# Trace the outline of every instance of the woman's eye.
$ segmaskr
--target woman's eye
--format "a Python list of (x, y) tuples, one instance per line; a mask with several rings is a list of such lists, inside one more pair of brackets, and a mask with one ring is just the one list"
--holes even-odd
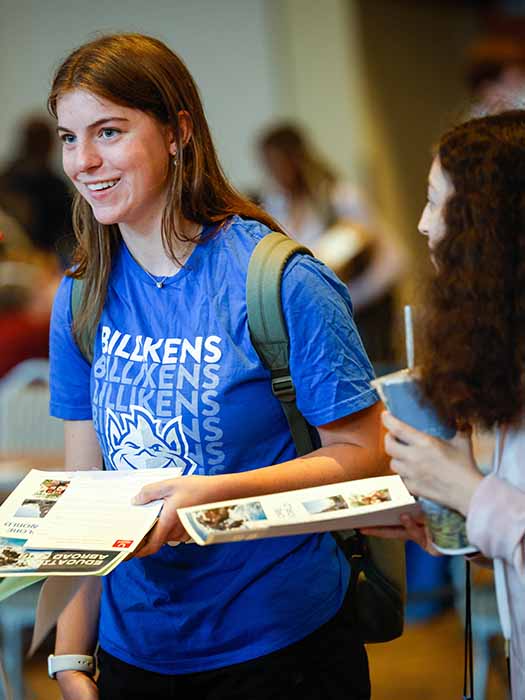
[(103, 138), (106, 139), (110, 139), (112, 138), (119, 133), (117, 129), (111, 128), (104, 128), (101, 133)]
[(73, 134), (61, 134), (60, 138), (64, 144), (70, 144), (74, 143), (75, 137)]

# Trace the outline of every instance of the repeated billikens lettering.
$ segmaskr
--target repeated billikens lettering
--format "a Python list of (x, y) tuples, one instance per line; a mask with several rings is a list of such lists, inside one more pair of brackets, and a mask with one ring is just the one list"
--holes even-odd
[[(221, 473), (224, 469), (223, 434), (220, 417), (221, 407), (217, 400), (222, 356), (221, 338), (215, 335), (186, 338), (156, 338), (124, 332), (104, 325), (101, 333), (102, 353), (94, 365), (93, 419), (96, 429), (110, 456), (110, 463), (117, 449), (121, 455), (125, 441), (124, 429), (134, 432), (133, 448), (136, 456), (143, 447), (150, 455), (156, 438), (165, 450), (167, 423), (178, 417), (182, 435), (173, 447), (184, 451), (178, 455), (196, 473), (204, 473), (204, 464), (208, 473)], [(137, 445), (136, 434), (142, 434), (147, 445)], [(137, 463), (139, 459), (127, 460), (120, 458), (118, 464)], [(120, 426), (121, 435), (115, 426)]]
[(188, 358), (192, 358), (197, 362), (215, 363), (221, 359), (222, 353), (218, 346), (222, 340), (217, 336), (197, 336), (192, 343), (189, 339), (179, 338), (164, 338), (156, 339), (146, 336), (138, 335), (134, 337), (130, 334), (121, 332), (117, 330), (112, 331), (108, 326), (102, 326), (102, 355), (111, 355), (136, 362), (151, 362), (161, 364), (184, 364)]

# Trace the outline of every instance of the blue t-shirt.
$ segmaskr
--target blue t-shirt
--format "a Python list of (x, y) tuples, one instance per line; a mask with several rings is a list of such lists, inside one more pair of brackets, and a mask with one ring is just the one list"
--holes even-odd
[[(71, 279), (65, 277), (55, 299), (51, 328), (51, 415), (68, 420), (93, 420), (107, 468), (123, 469), (183, 466), (185, 474), (209, 475), (241, 472), (282, 462), (297, 456), (280, 404), (272, 395), (268, 372), (262, 365), (250, 341), (245, 300), (247, 265), (255, 245), (269, 230), (261, 224), (234, 217), (215, 235), (207, 237), (197, 246), (185, 266), (159, 289), (122, 243), (113, 266), (105, 304), (97, 334), (92, 368), (82, 357), (71, 334)], [(126, 662), (159, 673), (188, 673), (229, 665), (267, 654), (303, 638), (330, 619), (340, 607), (349, 581), (348, 565), (328, 533), (200, 547), (196, 545), (165, 546), (155, 555), (125, 562), (104, 579), (99, 637), (103, 649)], [(373, 374), (354, 325), (348, 291), (322, 263), (307, 256), (295, 256), (285, 271), (282, 288), (283, 306), (290, 337), (290, 364), (300, 410), (312, 425), (321, 426), (374, 404), (378, 397), (368, 384)]]

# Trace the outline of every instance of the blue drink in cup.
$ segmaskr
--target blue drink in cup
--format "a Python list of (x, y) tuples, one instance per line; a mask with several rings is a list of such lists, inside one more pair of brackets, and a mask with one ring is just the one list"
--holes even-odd
[[(445, 440), (449, 440), (454, 437), (456, 431), (442, 422), (434, 409), (422, 395), (419, 381), (413, 371), (405, 369), (378, 378), (372, 382), (390, 413), (400, 420), (420, 431)], [(419, 498), (419, 502), (425, 515), (433, 543), (437, 550), (445, 554), (462, 554), (476, 552), (476, 548), (469, 545), (466, 533), (465, 518), (459, 513), (427, 499)]]

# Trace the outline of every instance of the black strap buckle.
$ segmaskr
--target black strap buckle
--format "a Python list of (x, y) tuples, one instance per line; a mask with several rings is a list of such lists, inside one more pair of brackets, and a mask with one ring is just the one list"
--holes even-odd
[(296, 394), (293, 382), (291, 377), (289, 374), (284, 376), (273, 377), (271, 381), (272, 391), (278, 400), (283, 401), (295, 401)]

